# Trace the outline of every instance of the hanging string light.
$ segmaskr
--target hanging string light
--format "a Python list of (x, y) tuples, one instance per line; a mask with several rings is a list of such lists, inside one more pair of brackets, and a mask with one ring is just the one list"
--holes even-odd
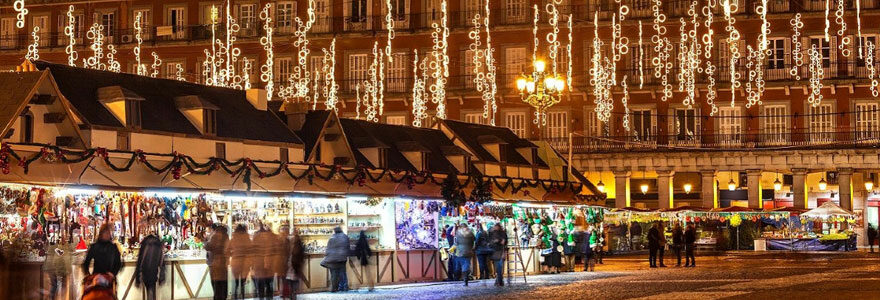
[(644, 83), (644, 60), (643, 35), (643, 28), (642, 21), (640, 20), (638, 21), (639, 27), (638, 34), (639, 32), (638, 47), (639, 56), (638, 61), (639, 83), (639, 89), (643, 89)]
[(442, 16), (439, 24), (436, 22), (432, 23), (433, 32), (432, 33), (432, 59), (430, 63), (430, 67), (432, 71), (432, 78), (433, 82), (430, 87), (431, 96), (431, 100), (436, 106), (436, 117), (442, 119), (446, 119), (446, 86), (449, 74), (448, 39), (449, 35), (447, 5), (447, 0), (441, 0), (441, 10)]
[(572, 82), (572, 78), (573, 60), (572, 56), (573, 34), (573, 21), (572, 16), (570, 13), (568, 16), (568, 43), (566, 47), (568, 64), (566, 77), (567, 83), (568, 88), (569, 86), (569, 91), (571, 91), (573, 87)]
[(121, 64), (116, 58), (117, 51), (115, 45), (111, 44), (108, 44), (107, 47), (108, 51), (107, 58), (107, 69), (108, 71), (117, 72), (117, 73), (121, 72)]
[[(837, 34), (840, 38), (841, 42), (839, 43), (838, 48), (844, 57), (850, 57), (850, 50), (848, 47), (851, 43), (850, 37), (846, 35), (847, 25), (844, 16), (845, 10), (846, 0), (838, 0), (837, 9), (835, 13), (835, 20), (839, 28)], [(857, 0), (854, 2), (858, 2), (861, 0)]]
[(826, 0), (825, 3), (825, 23), (824, 38), (826, 42), (830, 42), (830, 4), (832, 0)]
[[(748, 50), (749, 54), (748, 58), (747, 69), (749, 73), (749, 81), (746, 85), (747, 101), (746, 108), (750, 107), (754, 105), (762, 103), (761, 98), (763, 94), (765, 86), (764, 75), (765, 69), (764, 62), (768, 52), (770, 51), (768, 37), (770, 34), (770, 25), (766, 15), (768, 9), (767, 0), (761, 0), (761, 5), (754, 10), (759, 14), (762, 23), (756, 50), (753, 50), (749, 45)], [(754, 89), (752, 86), (754, 83)]]
[[(497, 93), (497, 69), (494, 54), (495, 49), (491, 46), (490, 17), (490, 12), (489, 1), (485, 1), (484, 8), (485, 16), (483, 20), (486, 36), (486, 47), (484, 51), (486, 70), (486, 77), (484, 81), (484, 89), (482, 98), (484, 102), (484, 117), (488, 120), (490, 125), (495, 126), (495, 118), (497, 111), (497, 103), (496, 99)], [(571, 30), (569, 30), (569, 38), (571, 38)], [(571, 20), (569, 20), (569, 26), (571, 26)], [(570, 65), (570, 56), (569, 54), (569, 63)], [(571, 69), (569, 65), (569, 73)], [(569, 46), (569, 53), (570, 51), (570, 44)]]
[(548, 19), (548, 23), (552, 29), (546, 34), (546, 40), (549, 46), (548, 57), (551, 62), (551, 69), (552, 73), (556, 74), (558, 64), (557, 59), (559, 51), (560, 43), (558, 39), (559, 29), (559, 12), (556, 6), (556, 0), (551, 0), (545, 7), (546, 12), (551, 16)]
[(307, 62), (310, 53), (309, 44), (308, 33), (316, 21), (315, 6), (315, 0), (308, 0), (307, 17), (305, 21), (299, 17), (294, 18), (298, 29), (294, 32), (295, 40), (293, 44), (297, 51), (297, 64), (293, 69), (289, 78), (289, 85), (283, 89), (279, 91), (279, 95), (287, 100), (292, 98), (303, 99), (307, 99), (309, 91), (310, 73)]
[(147, 76), (147, 71), (146, 66), (142, 63), (141, 56), (141, 47), (143, 42), (142, 33), (142, 13), (138, 12), (135, 17), (134, 25), (135, 33), (136, 45), (133, 50), (135, 58), (136, 64), (135, 66), (137, 75), (143, 76)]
[(871, 92), (874, 97), (878, 97), (880, 94), (878, 91), (878, 81), (876, 75), (876, 67), (874, 64), (875, 54), (875, 47), (874, 43), (870, 41), (866, 41), (866, 53), (864, 57), (865, 61), (866, 67), (869, 73), (868, 75), (871, 83), (870, 88)]
[(858, 46), (858, 54), (860, 59), (864, 59), (863, 50), (864, 42), (862, 36), (861, 23), (861, 19), (860, 15), (861, 11), (860, 1), (855, 1), (856, 9), (857, 32)]
[(75, 48), (76, 41), (75, 36), (75, 18), (73, 14), (74, 10), (74, 6), (70, 5), (67, 12), (67, 23), (64, 29), (64, 33), (67, 37), (68, 41), (67, 45), (65, 48), (65, 52), (68, 56), (68, 62), (69, 66), (76, 66), (76, 62), (78, 59), (78, 54)]
[(176, 64), (176, 77), (175, 75), (176, 80), (181, 81), (186, 81), (184, 74), (184, 69), (182, 65), (183, 64)]
[(705, 32), (702, 36), (702, 41), (704, 45), (705, 51), (704, 50), (706, 65), (704, 69), (708, 82), (707, 87), (706, 102), (710, 107), (710, 116), (714, 116), (719, 110), (715, 102), (717, 95), (715, 73), (717, 69), (712, 60), (712, 54), (714, 46), (714, 30), (712, 27), (714, 20), (714, 15), (713, 10), (716, 6), (718, 0), (709, 0), (708, 5), (702, 8), (702, 12), (705, 19)]
[[(414, 84), (412, 94), (412, 100), (413, 126), (418, 127), (422, 127), (422, 121), (427, 118), (427, 100), (426, 81), (428, 77), (427, 70), (424, 62), (420, 62), (417, 49), (414, 49), (413, 72)], [(419, 76), (419, 70), (422, 69), (422, 76)]]
[[(474, 75), (471, 81), (478, 92), (485, 95), (486, 89), (486, 73), (483, 67), (483, 63), (485, 60), (485, 50), (482, 49), (481, 35), (482, 31), (483, 19), (479, 11), (470, 22), (474, 25), (468, 33), (468, 37), (471, 41), (468, 46), (468, 50), (471, 55), (471, 62), (472, 66), (469, 71)], [(489, 111), (488, 102), (484, 102), (483, 119), (488, 119)]]
[(152, 52), (153, 62), (151, 68), (152, 71), (150, 75), (151, 77), (155, 78), (159, 76), (159, 72), (162, 62), (158, 55), (155, 51)]
[(85, 68), (89, 68), (101, 70), (106, 70), (106, 66), (103, 62), (104, 55), (103, 50), (104, 35), (103, 34), (103, 26), (97, 23), (94, 23), (86, 34), (86, 38), (90, 40), (91, 42), (90, 48), (93, 52), (92, 56), (84, 59), (83, 64)]
[(385, 56), (390, 67), (393, 62), (392, 47), (392, 40), (395, 38), (394, 23), (392, 16), (392, 0), (386, 0), (385, 2), (387, 10), (385, 19), (386, 23), (387, 37), (387, 42), (385, 50)]
[(728, 66), (729, 71), (731, 98), (731, 107), (735, 107), (736, 91), (741, 85), (739, 78), (740, 74), (736, 70), (737, 63), (741, 55), (739, 47), (740, 34), (735, 25), (736, 19), (732, 17), (732, 14), (738, 10), (738, 4), (733, 4), (728, 0), (724, 0), (723, 5), (724, 18), (727, 24), (725, 28), (728, 34), (727, 44), (729, 55), (729, 62)]
[(335, 113), (338, 112), (337, 103), (338, 105), (338, 86), (335, 77), (335, 67), (336, 63), (335, 59), (336, 55), (336, 39), (334, 38), (331, 42), (329, 52), (326, 48), (321, 51), (325, 54), (322, 60), (324, 77), (325, 84), (323, 88), (323, 94), (325, 98), (325, 105), (326, 109), (331, 110)]
[(822, 65), (822, 54), (814, 44), (809, 51), (810, 61), (809, 69), (810, 73), (810, 88), (811, 92), (808, 99), (808, 103), (813, 107), (818, 106), (821, 102), (823, 97), (820, 90), (823, 88), (822, 80), (824, 75), (824, 69)]
[(39, 50), (38, 50), (40, 38), (38, 34), (40, 30), (40, 26), (36, 26), (33, 28), (32, 35), (33, 43), (28, 46), (28, 50), (24, 58), (26, 60), (30, 61), (34, 61), (39, 60)]
[(589, 73), (590, 77), (590, 83), (593, 88), (594, 102), (596, 105), (595, 110), (597, 117), (601, 122), (606, 123), (609, 121), (611, 113), (613, 109), (613, 99), (611, 96), (611, 89), (614, 85), (614, 68), (613, 62), (606, 57), (603, 57), (601, 50), (605, 43), (599, 38), (598, 29), (598, 11), (594, 15), (594, 34), (592, 43), (593, 51), (591, 59), (591, 64)]
[[(240, 73), (241, 73), (240, 77), (241, 87), (246, 90), (251, 89), (251, 82), (250, 75), (252, 71), (253, 67), (253, 60), (245, 58), (243, 58), (243, 65)], [(181, 64), (176, 65), (179, 67)]]
[(271, 3), (267, 3), (264, 7), (260, 14), (260, 19), (264, 21), (263, 27), (265, 34), (264, 36), (260, 38), (260, 43), (264, 48), (266, 55), (265, 63), (261, 67), (261, 72), (260, 77), (261, 81), (265, 83), (264, 87), (267, 93), (267, 98), (272, 99), (274, 95), (274, 88), (275, 84), (274, 73), (274, 49), (273, 36), (274, 28), (272, 25), (272, 20), (270, 12), (271, 7)]
[(235, 80), (236, 76), (235, 64), (240, 56), (240, 49), (234, 46), (234, 44), (237, 39), (237, 34), (240, 30), (240, 26), (232, 15), (231, 4), (232, 1), (226, 1), (226, 7), (225, 11), (226, 21), (226, 40), (224, 52), (226, 56), (225, 63), (225, 68), (220, 72), (223, 80), (223, 86), (235, 85), (237, 89), (241, 81)]
[(630, 111), (628, 106), (629, 98), (630, 98), (627, 83), (627, 77), (625, 74), (622, 80), (621, 84), (623, 91), (623, 96), (621, 100), (622, 104), (624, 108), (623, 125), (626, 132), (630, 132)]
[(532, 62), (537, 61), (538, 48), (539, 46), (538, 29), (539, 15), (540, 17), (539, 9), (536, 3), (533, 7), (533, 43)]
[(378, 41), (375, 41), (373, 49), (373, 61), (368, 69), (369, 79), (363, 82), (364, 89), (364, 93), (363, 97), (358, 97), (363, 107), (365, 120), (375, 122), (379, 122), (379, 116), (381, 116), (384, 104), (381, 96), (382, 92), (381, 87), (384, 80), (382, 65), (384, 65), (384, 51), (380, 51), (378, 47)]
[(793, 34), (791, 39), (792, 41), (792, 55), (793, 63), (791, 68), (789, 72), (791, 76), (795, 77), (796, 81), (801, 79), (799, 72), (804, 63), (804, 57), (801, 40), (800, 39), (801, 35), (801, 31), (804, 26), (804, 24), (801, 19), (801, 14), (797, 13), (794, 18), (790, 22), (792, 28)]
[(654, 67), (654, 72), (655, 78), (660, 78), (663, 86), (663, 93), (660, 99), (665, 102), (672, 97), (672, 87), (668, 78), (670, 69), (672, 68), (672, 63), (669, 59), (673, 47), (669, 40), (665, 35), (667, 31), (666, 27), (663, 25), (666, 21), (666, 15), (663, 13), (661, 0), (652, 0), (653, 26), (655, 33), (652, 37), (652, 42), (654, 45), (654, 49), (657, 56), (652, 59), (652, 64)]
[(24, 28), (25, 24), (25, 18), (28, 13), (28, 9), (26, 8), (25, 7), (25, 1), (23, 0), (15, 0), (13, 3), (13, 8), (17, 15), (16, 27), (20, 29), (20, 28)]

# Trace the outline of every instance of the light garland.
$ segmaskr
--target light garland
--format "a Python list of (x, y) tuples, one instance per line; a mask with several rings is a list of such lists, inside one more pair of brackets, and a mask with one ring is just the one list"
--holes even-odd
[(236, 75), (235, 65), (240, 55), (240, 49), (234, 46), (234, 44), (237, 39), (237, 34), (240, 30), (240, 26), (232, 15), (231, 6), (231, 1), (226, 1), (226, 23), (226, 34), (225, 53), (226, 57), (225, 62), (225, 70), (221, 71), (223, 86), (231, 86), (234, 88), (240, 88), (240, 80), (236, 80), (237, 76)]
[(875, 46), (873, 42), (867, 41), (865, 46), (867, 54), (864, 56), (866, 67), (869, 72), (868, 76), (871, 83), (870, 88), (871, 92), (874, 97), (878, 97), (880, 94), (878, 91), (878, 81), (876, 75), (876, 67), (874, 64), (874, 56)]
[(260, 38), (260, 43), (264, 48), (266, 55), (265, 63), (261, 67), (261, 73), (260, 77), (261, 81), (265, 83), (264, 87), (267, 93), (267, 98), (271, 100), (274, 96), (274, 47), (273, 38), (274, 28), (272, 25), (272, 20), (270, 11), (271, 7), (271, 3), (267, 3), (264, 7), (260, 14), (260, 19), (264, 21), (263, 28), (266, 35)]
[(639, 83), (639, 89), (643, 89), (644, 83), (644, 59), (643, 36), (643, 28), (642, 21), (640, 20), (638, 21), (639, 27), (638, 34), (639, 32), (638, 48), (639, 56), (638, 61)]
[(297, 64), (290, 76), (289, 85), (283, 90), (278, 94), (287, 100), (291, 98), (302, 99), (308, 99), (309, 85), (311, 76), (307, 62), (310, 53), (309, 42), (307, 35), (316, 21), (315, 4), (315, 0), (308, 0), (307, 18), (304, 20), (299, 17), (294, 18), (297, 24), (297, 29), (294, 33), (296, 39), (293, 44), (297, 51)]
[(336, 39), (334, 38), (331, 42), (330, 50), (322, 49), (324, 56), (322, 60), (324, 77), (325, 84), (323, 88), (323, 94), (325, 98), (325, 105), (326, 109), (331, 110), (335, 113), (338, 112), (338, 105), (339, 101), (338, 96), (338, 85), (335, 78), (335, 67), (336, 63), (335, 59), (336, 55)]
[(571, 14), (569, 14), (567, 23), (568, 27), (568, 43), (566, 46), (568, 64), (566, 78), (568, 88), (569, 86), (569, 91), (573, 90), (572, 78), (573, 60), (572, 56), (573, 34), (573, 19)]
[(484, 117), (488, 120), (490, 125), (495, 126), (495, 118), (497, 111), (497, 103), (496, 98), (498, 89), (496, 81), (497, 77), (497, 71), (496, 62), (494, 56), (494, 49), (491, 44), (490, 19), (490, 12), (489, 1), (485, 1), (484, 7), (485, 17), (483, 20), (486, 33), (486, 48), (484, 53), (486, 69), (486, 77), (484, 81), (485, 84), (483, 93), (484, 109)]
[(137, 75), (143, 76), (147, 76), (147, 71), (146, 66), (142, 63), (141, 56), (141, 47), (143, 42), (142, 33), (142, 13), (139, 11), (135, 17), (134, 25), (135, 33), (136, 45), (133, 50), (135, 58), (136, 63), (135, 67)]
[[(416, 127), (422, 127), (422, 121), (427, 118), (427, 101), (426, 81), (428, 77), (425, 62), (420, 63), (417, 49), (414, 49), (413, 72), (414, 84), (412, 94), (412, 106), (413, 120), (412, 125)], [(419, 76), (419, 70), (421, 66), (422, 72), (422, 76)]]
[(533, 21), (533, 43), (532, 62), (537, 61), (538, 55), (539, 40), (538, 35), (538, 25), (540, 12), (536, 3), (533, 7), (533, 16), (534, 14)]
[(17, 14), (16, 19), (17, 17), (16, 26), (18, 28), (24, 28), (25, 24), (25, 18), (28, 13), (28, 9), (26, 8), (25, 7), (25, 1), (23, 0), (15, 0), (13, 3), (13, 8), (14, 10)]
[(856, 0), (858, 1), (855, 1), (856, 9), (857, 32), (858, 44), (858, 54), (860, 59), (864, 58), (863, 49), (863, 43), (861, 27), (861, 16), (860, 18), (861, 11), (860, 0)]
[(706, 32), (702, 36), (702, 41), (704, 45), (705, 51), (704, 51), (706, 63), (704, 70), (708, 78), (706, 102), (710, 107), (710, 116), (714, 116), (719, 110), (715, 101), (717, 97), (716, 82), (715, 73), (717, 69), (712, 60), (712, 54), (714, 46), (714, 30), (712, 27), (714, 20), (714, 15), (713, 10), (717, 4), (717, 0), (709, 0), (708, 5), (702, 8), (703, 15), (705, 19)]
[(84, 59), (83, 64), (84, 68), (88, 68), (100, 70), (106, 70), (106, 66), (103, 62), (104, 55), (103, 50), (104, 35), (103, 34), (103, 26), (97, 23), (94, 23), (86, 34), (86, 38), (91, 41), (90, 49), (94, 52), (92, 56)]
[(825, 23), (824, 38), (826, 42), (830, 42), (830, 17), (829, 19), (830, 13), (830, 2), (833, 0), (825, 0)]
[(159, 74), (159, 72), (162, 62), (158, 55), (155, 51), (152, 52), (153, 62), (151, 66), (152, 73), (151, 71), (150, 77), (156, 78)]
[(32, 35), (33, 43), (28, 46), (28, 50), (24, 58), (26, 60), (30, 61), (34, 61), (39, 60), (39, 50), (38, 50), (40, 38), (38, 34), (40, 30), (40, 26), (36, 26), (33, 28)]
[(107, 58), (107, 70), (109, 71), (118, 73), (121, 72), (121, 64), (116, 58), (117, 51), (115, 45), (111, 44), (108, 44), (107, 47), (108, 51)]
[(661, 100), (665, 102), (672, 97), (672, 88), (668, 78), (669, 72), (672, 67), (672, 62), (669, 61), (670, 53), (673, 47), (667, 36), (665, 37), (667, 30), (664, 24), (667, 18), (662, 9), (662, 0), (652, 0), (653, 26), (655, 33), (652, 37), (652, 41), (654, 45), (655, 52), (657, 56), (652, 59), (652, 64), (654, 67), (655, 78), (660, 78), (663, 89)]
[(611, 89), (614, 85), (614, 65), (607, 57), (603, 57), (601, 50), (604, 44), (599, 37), (598, 30), (598, 11), (594, 15), (594, 33), (592, 45), (593, 51), (589, 73), (590, 77), (590, 83), (593, 88), (594, 102), (596, 105), (595, 110), (597, 117), (601, 122), (606, 123), (610, 120), (611, 111), (613, 110), (613, 99), (611, 96)]
[(624, 108), (623, 125), (626, 132), (630, 132), (630, 111), (628, 106), (629, 98), (630, 98), (627, 83), (627, 77), (625, 74), (622, 80), (621, 84), (623, 91), (623, 96), (621, 100), (622, 104)]
[(802, 46), (800, 39), (801, 35), (801, 31), (804, 26), (804, 24), (801, 19), (801, 14), (797, 13), (794, 18), (790, 22), (792, 29), (793, 33), (792, 38), (792, 55), (793, 63), (791, 68), (789, 72), (791, 76), (795, 77), (796, 81), (801, 79), (799, 70), (803, 66), (804, 62), (804, 56)]
[(732, 13), (738, 10), (738, 5), (731, 4), (730, 0), (724, 0), (723, 9), (725, 21), (727, 22), (725, 29), (728, 33), (727, 43), (729, 55), (729, 71), (730, 83), (731, 99), (730, 106), (735, 108), (736, 90), (742, 86), (739, 80), (739, 74), (736, 69), (737, 62), (741, 56), (739, 45), (739, 41), (741, 36), (735, 25), (736, 19), (732, 17)]
[(820, 105), (823, 97), (820, 90), (823, 88), (822, 80), (824, 75), (824, 69), (822, 65), (822, 56), (816, 45), (813, 45), (809, 51), (810, 61), (809, 69), (810, 73), (810, 88), (811, 92), (808, 99), (808, 103), (813, 107)]
[[(844, 18), (845, 8), (845, 0), (838, 0), (837, 10), (835, 13), (835, 20), (837, 25), (839, 25), (839, 29), (836, 34), (841, 37), (841, 41), (838, 46), (838, 48), (844, 57), (850, 57), (850, 50), (847, 46), (851, 43), (850, 37), (846, 35), (847, 25)], [(856, 3), (862, 0), (855, 0)]]
[(383, 56), (385, 51), (379, 51), (378, 41), (375, 41), (373, 49), (373, 61), (370, 66), (368, 71), (369, 79), (363, 82), (364, 90), (364, 97), (357, 96), (361, 105), (358, 106), (363, 106), (365, 120), (375, 122), (379, 122), (379, 118), (382, 114), (384, 105), (382, 95), (382, 87), (384, 79), (383, 71), (384, 60)]
[(182, 64), (176, 64), (176, 77), (175, 75), (176, 80), (181, 81), (186, 81), (186, 79), (184, 76), (184, 69), (182, 66)]
[[(758, 48), (754, 55), (753, 72), (750, 68), (750, 80), (754, 80), (755, 89), (748, 93), (746, 106), (747, 108), (757, 104), (762, 104), (761, 98), (765, 88), (765, 82), (764, 77), (765, 71), (764, 62), (769, 51), (769, 43), (768, 38), (771, 32), (770, 29), (770, 24), (767, 18), (767, 12), (769, 9), (767, 0), (761, 0), (761, 5), (756, 8), (756, 13), (758, 13), (762, 22), (759, 38)], [(752, 54), (750, 50), (750, 57)]]
[(436, 117), (442, 119), (446, 119), (446, 86), (449, 74), (448, 39), (449, 35), (447, 5), (447, 0), (441, 0), (441, 7), (442, 16), (439, 24), (435, 22), (432, 25), (433, 31), (431, 35), (433, 44), (432, 49), (432, 56), (433, 60), (429, 63), (432, 71), (432, 78), (433, 82), (429, 90), (431, 93), (431, 99), (432, 103), (436, 104)]
[(78, 59), (78, 54), (75, 48), (76, 41), (75, 36), (75, 18), (73, 14), (74, 10), (74, 6), (70, 5), (66, 14), (67, 18), (67, 23), (64, 29), (64, 33), (68, 39), (68, 43), (65, 48), (65, 52), (68, 56), (68, 65), (75, 67)]
[(245, 90), (251, 89), (251, 85), (250, 74), (252, 70), (253, 66), (253, 61), (243, 57), (243, 63), (240, 77), (241, 87)]
[(545, 7), (546, 12), (551, 16), (548, 19), (548, 23), (552, 29), (546, 35), (546, 40), (549, 46), (548, 57), (551, 63), (551, 70), (553, 74), (557, 74), (557, 68), (558, 64), (557, 59), (559, 51), (560, 43), (558, 39), (559, 29), (559, 12), (555, 4), (555, 0), (551, 0)]

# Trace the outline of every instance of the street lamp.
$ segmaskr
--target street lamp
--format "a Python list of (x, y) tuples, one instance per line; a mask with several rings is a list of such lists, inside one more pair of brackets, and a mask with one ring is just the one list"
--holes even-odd
[(874, 185), (872, 181), (866, 181), (865, 183), (865, 187), (866, 191), (873, 191), (873, 189)]
[(692, 190), (692, 185), (689, 183), (686, 184), (685, 183), (683, 187), (685, 192), (687, 194), (689, 194)]
[(604, 183), (600, 180), (596, 186), (599, 192), (601, 193), (605, 193), (605, 187)]
[(773, 184), (774, 190), (777, 191), (781, 190), (782, 186), (782, 184), (779, 180), (779, 178), (776, 178)]
[(735, 191), (736, 189), (736, 184), (733, 180), (732, 178), (731, 178), (728, 183), (728, 190), (731, 191)]
[(546, 125), (546, 113), (549, 108), (560, 102), (562, 93), (565, 88), (565, 80), (561, 75), (555, 74), (555, 69), (553, 74), (546, 72), (546, 62), (537, 59), (533, 64), (534, 70), (531, 75), (523, 75), (516, 79), (516, 88), (520, 93), (522, 101), (535, 108), (536, 111), (534, 123), (541, 125)]
[(648, 188), (649, 188), (647, 184), (642, 184), (640, 187), (641, 192), (644, 194), (646, 194), (648, 190)]
[(827, 183), (824, 177), (818, 182), (818, 186), (821, 191), (825, 191), (827, 188)]

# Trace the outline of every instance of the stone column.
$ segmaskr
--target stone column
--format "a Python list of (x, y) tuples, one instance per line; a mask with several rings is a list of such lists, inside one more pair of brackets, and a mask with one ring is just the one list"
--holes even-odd
[(792, 169), (793, 175), (793, 180), (792, 187), (794, 208), (805, 209), (807, 206), (808, 196), (806, 188), (807, 169)]
[(747, 170), (747, 176), (748, 184), (747, 182), (748, 194), (748, 202), (749, 208), (759, 209), (763, 207), (762, 198), (762, 189), (760, 181), (761, 177), (761, 170), (757, 169)]
[(848, 168), (838, 169), (839, 196), (840, 204), (841, 208), (851, 211), (853, 210), (853, 195), (852, 180), (853, 170)]
[(657, 170), (658, 177), (657, 181), (658, 187), (658, 204), (660, 209), (670, 208), (674, 207), (673, 200), (673, 179), (674, 171), (661, 171)]
[(630, 196), (630, 180), (631, 172), (627, 171), (614, 171), (615, 181), (615, 208), (623, 208), (631, 205)]
[(714, 170), (704, 170), (700, 172), (701, 176), (701, 194), (702, 204), (703, 208), (709, 209), (718, 207), (717, 194), (718, 193), (717, 186), (716, 177), (715, 179), (716, 171)]

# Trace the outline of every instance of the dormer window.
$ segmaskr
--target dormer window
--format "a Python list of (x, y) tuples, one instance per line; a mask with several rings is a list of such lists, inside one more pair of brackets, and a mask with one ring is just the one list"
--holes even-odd
[(32, 143), (34, 134), (34, 118), (33, 113), (28, 110), (20, 115), (20, 125), (21, 131), (20, 142), (25, 143)]
[(98, 99), (125, 127), (134, 128), (140, 128), (142, 125), (142, 117), (141, 102), (146, 99), (129, 90), (120, 86), (100, 87), (97, 92)]
[(378, 148), (378, 168), (384, 169), (388, 168), (388, 149), (386, 148)]
[(193, 95), (174, 97), (175, 104), (180, 112), (204, 135), (217, 135), (217, 111), (219, 108), (201, 97)]

